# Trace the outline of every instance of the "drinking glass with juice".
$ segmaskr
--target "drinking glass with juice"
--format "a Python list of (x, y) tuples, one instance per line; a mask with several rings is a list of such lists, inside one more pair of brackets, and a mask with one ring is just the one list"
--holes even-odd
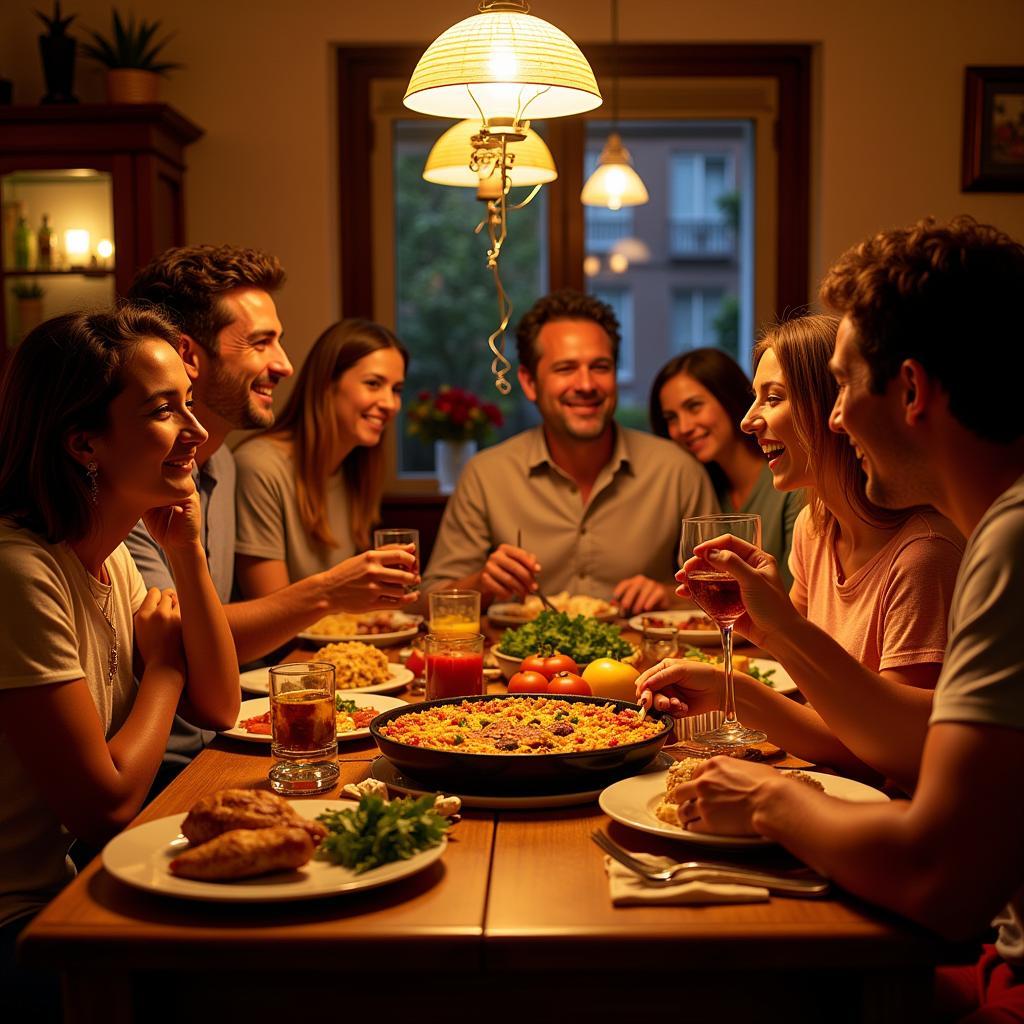
[(426, 696), (427, 701), (452, 697), (480, 695), (484, 693), (483, 672), (484, 638), (482, 634), (431, 634), (426, 636)]
[(335, 696), (335, 667), (327, 662), (296, 662), (270, 668), (270, 713), (272, 738), (271, 753), (277, 761), (268, 775), (273, 791), (286, 795), (311, 794), (331, 788), (340, 776), (335, 760), (337, 752)]
[(480, 632), (480, 592), (472, 590), (442, 590), (429, 593), (429, 631), (434, 634), (457, 634), (474, 635)]

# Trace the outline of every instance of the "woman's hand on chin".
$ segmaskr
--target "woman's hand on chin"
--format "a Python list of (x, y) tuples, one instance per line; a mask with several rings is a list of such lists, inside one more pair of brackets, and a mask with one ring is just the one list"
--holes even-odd
[(201, 526), (201, 510), (198, 492), (194, 492), (189, 497), (176, 504), (152, 508), (143, 513), (143, 521), (151, 536), (166, 550), (188, 548), (200, 542)]

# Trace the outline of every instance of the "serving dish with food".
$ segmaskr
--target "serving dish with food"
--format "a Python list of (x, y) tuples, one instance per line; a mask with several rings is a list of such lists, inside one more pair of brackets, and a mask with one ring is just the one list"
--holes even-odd
[(628, 626), (640, 633), (644, 628), (644, 620), (647, 619), (650, 626), (675, 630), (678, 642), (703, 646), (718, 646), (721, 642), (721, 633), (711, 618), (699, 609), (677, 609), (653, 612), (634, 616), (628, 620)]
[(359, 800), (304, 800), (291, 803), (269, 792), (239, 789), (216, 792), (197, 802), (187, 815), (175, 814), (128, 829), (111, 840), (102, 852), (103, 867), (121, 882), (150, 892), (196, 900), (223, 902), (273, 902), (308, 899), (368, 889), (394, 882), (431, 866), (445, 851), (450, 823), (433, 809), (433, 797), (387, 801), (369, 795)]
[(532, 655), (559, 653), (568, 655), (581, 669), (598, 658), (626, 659), (634, 655), (635, 647), (622, 637), (620, 627), (583, 616), (570, 617), (567, 613), (546, 611), (541, 613), (532, 621), (520, 627), (507, 630), (492, 651), (497, 662), (507, 677), (517, 671), (523, 659)]
[[(376, 647), (359, 642), (330, 643), (316, 651), (310, 661), (330, 662), (336, 668), (336, 690), (351, 693), (394, 693), (404, 688), (414, 677), (413, 673), (404, 666), (390, 662), (385, 654)], [(262, 668), (247, 671), (240, 675), (241, 688), (248, 693), (269, 694), (269, 669)]]
[[(773, 845), (770, 840), (757, 836), (721, 835), (690, 831), (680, 824), (676, 804), (671, 798), (676, 788), (700, 761), (695, 758), (676, 762), (666, 773), (651, 773), (624, 779), (609, 786), (599, 795), (599, 804), (603, 812), (619, 823), (651, 834), (698, 844), (721, 847), (752, 847)], [(795, 776), (793, 784), (810, 784), (821, 789), (828, 795), (853, 802), (884, 802), (889, 799), (884, 793), (858, 781), (811, 771), (776, 769), (781, 772)]]
[(499, 785), (507, 795), (592, 789), (644, 769), (656, 756), (674, 729), (671, 716), (650, 712), (642, 722), (635, 703), (580, 696), (510, 695), (485, 695), (427, 702), (382, 713), (369, 726), (382, 754), (400, 770), (426, 783), (460, 794), (494, 792)]
[[(606, 600), (585, 595), (572, 595), (566, 590), (547, 597), (551, 604), (558, 612), (564, 612), (572, 617), (581, 615), (603, 621), (611, 621), (618, 617), (619, 611), (616, 605)], [(530, 595), (521, 602), (500, 602), (492, 604), (487, 611), (488, 618), (493, 626), (517, 626), (530, 622), (545, 610), (545, 606), (538, 596)]]
[[(370, 738), (369, 722), (383, 711), (405, 706), (406, 702), (397, 698), (373, 694), (359, 694), (352, 698), (345, 693), (338, 692), (335, 697), (336, 709), (336, 733), (338, 741)], [(229, 730), (224, 730), (221, 735), (242, 741), (267, 744), (271, 742), (270, 708), (268, 698), (255, 698), (241, 702), (237, 724)]]
[(359, 641), (377, 646), (388, 646), (403, 642), (415, 636), (422, 621), (423, 616), (397, 611), (379, 611), (359, 614), (338, 613), (326, 616), (298, 634), (299, 638), (308, 642), (320, 644), (332, 642)]

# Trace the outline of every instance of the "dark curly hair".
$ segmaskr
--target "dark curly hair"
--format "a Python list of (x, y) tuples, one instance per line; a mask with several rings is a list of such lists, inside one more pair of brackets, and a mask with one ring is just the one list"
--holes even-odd
[(0, 387), (0, 514), (31, 530), (53, 543), (78, 540), (90, 531), (97, 511), (90, 501), (86, 474), (65, 448), (66, 439), (76, 431), (102, 432), (108, 423), (110, 405), (124, 387), (124, 372), (142, 341), (157, 339), (176, 347), (178, 333), (172, 323), (151, 309), (126, 303), (110, 312), (70, 313), (50, 319), (31, 331), (8, 360)]
[(569, 320), (590, 320), (602, 327), (611, 339), (613, 360), (617, 364), (621, 336), (619, 323), (612, 308), (594, 296), (581, 293), (573, 289), (563, 288), (538, 299), (520, 320), (516, 330), (518, 361), (534, 377), (539, 358), (536, 346), (536, 339), (542, 327), (549, 322)]
[(994, 227), (963, 216), (941, 225), (929, 217), (908, 228), (883, 232), (848, 250), (827, 273), (819, 292), (824, 303), (851, 320), (858, 333), (860, 351), (870, 367), (872, 390), (881, 393), (906, 359), (915, 359), (938, 381), (949, 397), (950, 411), (963, 426), (986, 440), (1007, 444), (1024, 434), (1017, 398), (1024, 367), (1022, 355), (1021, 297), (1024, 293), (1024, 247)]
[(277, 258), (257, 250), (232, 246), (195, 245), (168, 249), (136, 274), (128, 293), (132, 301), (152, 303), (173, 320), (181, 332), (187, 334), (214, 356), (218, 350), (218, 333), (233, 320), (219, 300), (223, 294), (237, 288), (250, 287), (272, 292), (282, 286), (286, 277)]

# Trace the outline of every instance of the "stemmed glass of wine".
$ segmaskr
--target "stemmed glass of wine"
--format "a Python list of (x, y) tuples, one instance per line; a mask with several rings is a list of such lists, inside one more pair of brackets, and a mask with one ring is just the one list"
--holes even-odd
[[(694, 737), (691, 743), (712, 747), (724, 747), (760, 743), (767, 738), (765, 733), (742, 726), (737, 718), (732, 663), (733, 626), (745, 611), (737, 579), (702, 559), (686, 570), (686, 582), (692, 598), (717, 624), (721, 632), (724, 658), (725, 684), (722, 722), (717, 728)], [(694, 548), (703, 543), (726, 534), (730, 534), (757, 547), (761, 546), (761, 517), (756, 514), (718, 514), (683, 519), (679, 553), (681, 568), (694, 557)]]

